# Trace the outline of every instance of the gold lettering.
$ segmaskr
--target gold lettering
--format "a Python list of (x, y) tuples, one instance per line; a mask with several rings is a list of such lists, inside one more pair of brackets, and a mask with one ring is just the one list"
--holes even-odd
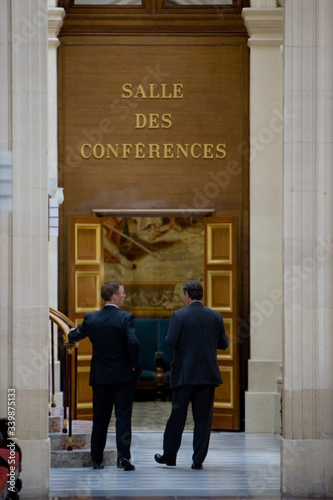
[(135, 92), (134, 98), (140, 98), (138, 97), (147, 98), (147, 96), (142, 85), (143, 84), (139, 84), (137, 89), (136, 94)]
[[(90, 144), (87, 143), (82, 145), (80, 150), (81, 156), (85, 159), (89, 159), (91, 156), (91, 144)], [(85, 150), (86, 146), (90, 151), (90, 154), (88, 155), (85, 154)]]
[(173, 98), (177, 99), (182, 99), (183, 97), (183, 91), (182, 93), (183, 88), (183, 84), (173, 84), (174, 91), (173, 94)]
[(154, 83), (149, 83), (147, 89), (146, 85), (140, 84), (137, 86), (136, 91), (133, 91), (132, 83), (124, 83), (122, 86), (122, 99), (129, 99), (133, 97), (135, 99), (141, 98), (144, 99), (183, 99), (183, 84), (177, 83), (169, 84), (165, 83), (161, 83), (158, 89), (158, 84)]
[[(201, 144), (195, 143), (193, 145), (192, 143), (191, 150), (191, 156), (194, 158), (200, 158), (201, 156)], [(200, 150), (200, 153), (196, 155), (195, 154), (195, 149), (197, 146)]]
[[(117, 144), (103, 143), (97, 143), (93, 145), (89, 143), (82, 144), (80, 148), (80, 154), (83, 159), (87, 160), (92, 157), (98, 160), (103, 158), (110, 159), (126, 159), (130, 157), (137, 159), (142, 159), (146, 158), (153, 159), (170, 159), (174, 158), (181, 159), (186, 159), (190, 158), (197, 159), (224, 159), (226, 156), (226, 145), (221, 143), (216, 145), (207, 143), (191, 143), (193, 144), (165, 143), (161, 144), (153, 143), (146, 144), (142, 142), (132, 144), (130, 143)], [(162, 122), (162, 128), (166, 128), (164, 124), (171, 125), (171, 115), (167, 114), (163, 114), (160, 122), (158, 114), (152, 113), (147, 118), (145, 114), (136, 114), (138, 125), (139, 123), (139, 118), (144, 119), (145, 123), (149, 122), (149, 128), (157, 129)]]
[[(104, 146), (102, 144), (98, 143), (94, 145), (93, 150), (93, 154), (94, 158), (99, 159), (100, 159), (104, 156), (105, 150)], [(100, 149), (100, 153), (98, 155), (97, 151), (98, 147)]]
[(171, 118), (171, 114), (163, 114), (162, 117), (162, 127), (163, 129), (167, 129), (171, 127), (172, 123)]
[(135, 128), (144, 128), (146, 125), (146, 116), (144, 114), (138, 113), (136, 115), (135, 113), (136, 123)]
[(145, 145), (142, 143), (139, 143), (135, 144), (135, 158), (138, 159), (144, 159), (145, 157), (144, 148), (145, 150)]
[(129, 83), (124, 83), (122, 87), (123, 92), (122, 94), (122, 98), (128, 99), (132, 97), (132, 85)]
[(156, 158), (161, 158), (160, 153), (160, 146), (157, 144), (148, 144), (149, 150), (149, 154), (148, 158), (151, 159), (155, 158), (154, 157), (154, 153), (156, 156)]
[(159, 123), (157, 121), (159, 117), (159, 114), (152, 113), (150, 114), (149, 115), (149, 129), (155, 129), (159, 128)]
[(170, 159), (174, 157), (173, 150), (173, 144), (164, 144), (164, 150), (163, 159)]
[(132, 148), (132, 144), (124, 144), (122, 145), (123, 149), (123, 153), (122, 158), (127, 159), (129, 154), (130, 154)]
[(161, 98), (171, 99), (172, 97), (172, 95), (170, 91), (168, 95), (166, 95), (166, 88), (167, 84), (163, 83), (161, 85), (162, 93)]
[(213, 158), (213, 152), (212, 154), (213, 145), (211, 144), (204, 144), (204, 149), (203, 158), (207, 159), (212, 158)]
[(154, 84), (149, 84), (149, 95), (148, 97), (152, 99), (156, 99), (160, 97), (160, 94), (154, 95), (154, 91), (155, 87), (156, 84), (152, 83)]
[(182, 144), (176, 144), (177, 150), (177, 159), (181, 158), (179, 152), (181, 152), (185, 158), (188, 158), (188, 150), (189, 144), (185, 144), (185, 150)]
[(119, 144), (115, 144), (116, 150), (113, 145), (109, 144), (106, 144), (107, 154), (106, 158), (110, 158), (110, 151), (114, 157), (117, 158), (118, 158), (118, 148)]
[[(161, 127), (165, 129), (170, 128), (172, 123), (171, 120), (171, 114), (163, 114), (159, 121), (159, 113), (149, 113), (148, 115), (149, 119), (149, 123), (148, 128), (151, 129), (157, 129), (161, 126), (159, 122), (162, 121)], [(147, 115), (140, 113), (135, 113), (135, 128), (140, 129), (145, 128), (147, 124)]]
[(217, 152), (216, 154), (216, 158), (224, 159), (226, 156), (226, 145), (224, 144), (218, 144), (216, 147)]

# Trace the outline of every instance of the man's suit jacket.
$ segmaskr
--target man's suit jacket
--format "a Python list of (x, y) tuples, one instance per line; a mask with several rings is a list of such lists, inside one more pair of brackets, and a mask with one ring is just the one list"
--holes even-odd
[(227, 349), (229, 343), (221, 314), (205, 306), (199, 301), (193, 301), (186, 307), (174, 312), (172, 316), (166, 338), (166, 342), (168, 346), (175, 349), (174, 358), (171, 364), (171, 388), (182, 385), (203, 384), (208, 384), (217, 386), (221, 384), (222, 380), (219, 368), (217, 362), (217, 349)]
[(116, 307), (111, 305), (106, 305), (102, 310), (88, 313), (85, 314), (83, 323), (68, 334), (68, 339), (72, 342), (76, 342), (88, 336), (93, 346), (90, 375), (90, 385), (97, 385), (112, 384), (122, 382), (136, 381), (141, 371), (139, 359), (139, 343), (135, 333), (135, 317), (131, 314)]

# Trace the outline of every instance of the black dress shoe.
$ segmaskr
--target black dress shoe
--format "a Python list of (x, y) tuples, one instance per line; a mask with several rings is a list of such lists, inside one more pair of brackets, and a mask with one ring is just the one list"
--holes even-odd
[(155, 461), (160, 464), (164, 464), (168, 466), (175, 466), (176, 464), (176, 460), (173, 460), (167, 459), (163, 456), (165, 455), (155, 454), (154, 457)]
[(102, 469), (104, 468), (104, 464), (103, 463), (97, 464), (97, 463), (93, 461), (92, 464), (93, 462), (93, 469)]
[(203, 465), (199, 463), (195, 463), (193, 462), (191, 466), (191, 469), (199, 470), (203, 469)]
[(117, 459), (117, 468), (123, 469), (125, 471), (130, 471), (135, 470), (135, 467), (128, 459), (124, 458), (121, 458)]

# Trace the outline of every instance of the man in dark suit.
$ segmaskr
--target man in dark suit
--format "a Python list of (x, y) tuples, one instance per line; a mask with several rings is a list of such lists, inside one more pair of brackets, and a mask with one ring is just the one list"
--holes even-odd
[(221, 375), (217, 363), (217, 349), (227, 349), (229, 342), (225, 330), (222, 315), (218, 312), (208, 308), (202, 304), (203, 290), (201, 283), (196, 280), (191, 280), (183, 285), (183, 296), (186, 307), (174, 312), (171, 319), (166, 339), (167, 345), (174, 349), (174, 358), (171, 365), (172, 410), (165, 429), (163, 441), (163, 455), (156, 454), (154, 458), (160, 464), (171, 466), (176, 465), (176, 457), (181, 444), (182, 435), (186, 421), (188, 406), (191, 401), (194, 423), (192, 469), (201, 469), (208, 451), (211, 429), (215, 387), (222, 383)]
[(87, 313), (81, 325), (69, 332), (68, 337), (69, 342), (76, 342), (88, 336), (93, 346), (89, 383), (93, 389), (93, 424), (91, 440), (91, 455), (94, 469), (103, 469), (103, 453), (106, 443), (108, 428), (113, 408), (115, 405), (116, 427), (117, 467), (127, 471), (136, 469), (130, 461), (131, 431), (131, 421), (133, 400), (135, 385), (141, 371), (139, 359), (139, 344), (135, 331), (135, 319), (133, 315), (120, 309), (126, 297), (123, 284), (116, 281), (111, 281), (104, 284), (101, 291), (101, 295), (105, 302), (103, 310)]

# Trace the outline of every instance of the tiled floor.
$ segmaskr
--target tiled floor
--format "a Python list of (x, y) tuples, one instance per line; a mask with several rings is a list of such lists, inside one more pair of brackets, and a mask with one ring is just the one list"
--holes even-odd
[[(232, 500), (250, 499), (257, 500), (290, 500), (280, 494), (280, 435), (250, 434), (231, 432), (212, 432), (209, 451), (202, 471), (191, 470), (193, 422), (189, 413), (181, 447), (177, 459), (177, 467), (159, 466), (154, 460), (154, 453), (162, 453), (163, 430), (170, 411), (170, 404), (160, 403), (151, 403), (143, 407), (139, 404), (135, 405), (133, 416), (132, 462), (136, 465), (136, 471), (126, 472), (113, 466), (106, 467), (102, 470), (94, 470), (90, 468), (52, 468), (50, 474), (50, 496), (38, 500), (121, 500), (125, 499), (140, 500), (145, 497), (151, 500), (191, 500), (227, 499)], [(78, 430), (90, 432), (91, 422), (76, 422)], [(109, 439), (114, 442), (114, 421), (111, 420)], [(299, 500), (295, 496), (291, 500)]]
[[(164, 431), (166, 423), (170, 415), (172, 404), (170, 401), (135, 401), (133, 405), (132, 424), (133, 430), (142, 431)], [(194, 425), (191, 408), (191, 403), (188, 409), (185, 430), (193, 430)], [(115, 417), (113, 413), (109, 426), (112, 431), (115, 427)]]
[(192, 440), (192, 431), (184, 431), (182, 445), (178, 455), (176, 468), (158, 465), (153, 458), (156, 452), (161, 453), (163, 433), (159, 431), (134, 432), (132, 444), (132, 461), (137, 469), (132, 472), (126, 472), (115, 467), (106, 467), (102, 470), (94, 470), (89, 468), (52, 469), (50, 480), (50, 497), (102, 497), (106, 498), (129, 497), (177, 497), (202, 498), (213, 497), (224, 498), (257, 496), (267, 498), (280, 498), (280, 461), (279, 436), (237, 433), (213, 432), (208, 455), (204, 464), (204, 469), (199, 471), (191, 470)]

